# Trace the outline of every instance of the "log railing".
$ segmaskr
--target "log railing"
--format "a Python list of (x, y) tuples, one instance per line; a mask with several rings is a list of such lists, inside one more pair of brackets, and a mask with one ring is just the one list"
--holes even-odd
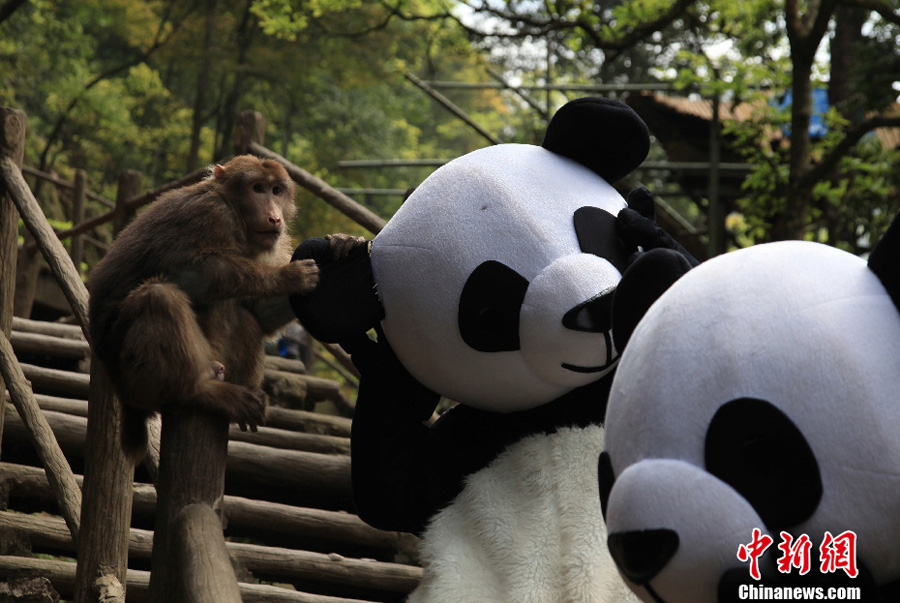
[[(89, 414), (93, 416), (93, 433), (89, 433), (84, 485), (80, 496), (93, 503), (84, 505), (69, 494), (74, 477), (54, 437), (45, 438), (49, 428), (40, 423), (43, 416), (24, 379), (17, 385), (8, 384), (13, 402), (37, 445), (52, 483), (66, 484), (57, 488), (57, 497), (78, 548), (79, 574), (76, 601), (96, 600), (98, 590), (94, 587), (98, 578), (125, 585), (127, 562), (127, 537), (131, 512), (131, 484), (133, 480), (133, 469), (120, 452), (117, 414), (119, 410), (108, 382), (100, 372), (99, 363), (94, 363), (89, 394)], [(86, 340), (90, 341), (87, 315), (88, 293), (73, 263), (50, 226), (21, 173), (21, 151), (25, 134), (25, 114), (16, 110), (0, 107), (0, 182), (55, 276), (68, 301)], [(5, 376), (18, 380), (15, 356), (10, 345), (0, 350)], [(13, 297), (3, 297), (4, 314), (10, 309)], [(1, 264), (14, 264), (15, 252)], [(4, 241), (0, 246), (7, 250), (9, 241)]]
[[(26, 116), (18, 111), (0, 107), (0, 296), (0, 364), (10, 400), (20, 418), (10, 421), (11, 438), (24, 434), (34, 445), (68, 532), (64, 539), (79, 558), (73, 577), (68, 566), (53, 567), (72, 581), (75, 603), (124, 599), (134, 484), (134, 466), (121, 454), (119, 408), (101, 362), (90, 364), (90, 377), (64, 376), (68, 386), (89, 402), (78, 410), (83, 417), (54, 418), (54, 411), (41, 409), (48, 396), (36, 396), (28, 379), (41, 383), (62, 377), (46, 370), (18, 364), (16, 348), (25, 354), (51, 344), (57, 354), (83, 358), (89, 348), (88, 293), (61, 239), (81, 234), (110, 221), (118, 231), (135, 211), (165, 192), (197, 181), (208, 172), (204, 170), (140, 195), (140, 173), (123, 172), (114, 209), (84, 221), (76, 211), (73, 228), (58, 232), (53, 231), (23, 176), (21, 165)], [(228, 558), (247, 554), (247, 545), (225, 544), (221, 524), (231, 498), (224, 496), (225, 469), (251, 481), (265, 479), (264, 467), (282, 467), (281, 479), (295, 480), (299, 489), (315, 489), (340, 507), (349, 502), (349, 465), (346, 432), (308, 438), (289, 436), (267, 428), (232, 445), (232, 455), (227, 454), (229, 427), (224, 418), (201, 412), (182, 412), (164, 417), (161, 440), (152, 577), (142, 581), (136, 600), (201, 602), (255, 600), (247, 585), (240, 585)], [(26, 253), (40, 251), (56, 278), (80, 328), (78, 335), (38, 334), (11, 334), (18, 216), (32, 237), (23, 248)], [(281, 161), (293, 179), (376, 235), (384, 225), (385, 220), (262, 145), (263, 118), (256, 112), (244, 112), (236, 129), (235, 150)], [(272, 553), (271, 560), (301, 558), (310, 564), (309, 576), (328, 572), (329, 564), (339, 568), (339, 581), (354, 573), (366, 575), (367, 563), (335, 557)], [(74, 420), (77, 441), (84, 451), (85, 475), (80, 485), (62, 453), (64, 423), (70, 431)], [(278, 366), (267, 368), (267, 381), (301, 383), (304, 397), (325, 384)], [(419, 568), (400, 569), (399, 592), (410, 592), (419, 579)], [(279, 438), (279, 448), (253, 443), (252, 438)], [(0, 399), (0, 438), (3, 433), (4, 395)], [(330, 446), (329, 452), (304, 450), (311, 446)], [(0, 558), (0, 576), (5, 565), (16, 565), (8, 558)], [(79, 198), (85, 197), (84, 178), (80, 178)], [(300, 600), (273, 594), (268, 600)], [(279, 409), (271, 409), (273, 423), (279, 421)], [(348, 367), (347, 359), (334, 349), (337, 359)], [(280, 417), (288, 425), (297, 417)], [(317, 601), (317, 595), (308, 595), (302, 600)], [(279, 466), (279, 455), (289, 459)]]

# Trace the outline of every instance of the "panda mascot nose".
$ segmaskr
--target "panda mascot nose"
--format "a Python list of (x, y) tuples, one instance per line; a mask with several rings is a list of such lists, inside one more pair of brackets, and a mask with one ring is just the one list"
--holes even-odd
[(608, 538), (608, 545), (610, 553), (620, 570), (628, 579), (637, 584), (645, 585), (657, 575), (667, 564), (677, 551), (679, 542), (678, 534), (671, 529), (653, 529), (647, 530), (621, 532), (610, 534)]
[(571, 330), (594, 333), (608, 332), (611, 327), (611, 311), (614, 291), (608, 291), (574, 307), (563, 315), (562, 323), (564, 327)]

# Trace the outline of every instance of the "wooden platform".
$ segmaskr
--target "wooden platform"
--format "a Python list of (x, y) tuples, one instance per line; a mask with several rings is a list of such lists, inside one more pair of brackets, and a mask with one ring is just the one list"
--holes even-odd
[[(273, 404), (267, 425), (254, 434), (232, 428), (228, 453), (224, 515), (228, 551), (240, 581), (242, 601), (337, 603), (356, 601), (403, 601), (421, 579), (421, 568), (416, 565), (417, 540), (410, 535), (379, 531), (364, 524), (353, 512), (349, 476), (349, 419), (303, 410), (338, 394), (338, 383), (304, 374), (302, 364), (272, 358), (267, 364), (266, 376)], [(4, 399), (6, 414), (0, 471), (0, 577), (38, 575), (47, 577), (63, 599), (71, 595), (75, 573), (75, 548), (64, 520), (58, 516), (54, 497), (15, 409)], [(89, 349), (77, 327), (16, 319), (10, 340), (56, 438), (76, 474), (82, 474), (86, 428)], [(149, 472), (139, 466), (136, 472), (131, 535), (129, 545), (128, 601), (146, 601), (156, 494)]]

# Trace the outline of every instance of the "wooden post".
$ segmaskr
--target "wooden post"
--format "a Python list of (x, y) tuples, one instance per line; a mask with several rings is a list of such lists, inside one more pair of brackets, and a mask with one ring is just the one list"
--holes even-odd
[(127, 169), (122, 171), (118, 183), (116, 202), (115, 216), (113, 222), (113, 229), (115, 236), (132, 220), (135, 214), (135, 210), (128, 202), (130, 199), (139, 195), (142, 185), (142, 174), (134, 170)]
[[(86, 171), (79, 169), (75, 171), (73, 198), (73, 206), (71, 219), (73, 224), (79, 224), (83, 222), (85, 217), (85, 209), (84, 205), (86, 193)], [(70, 255), (76, 269), (80, 274), (84, 253), (84, 245), (83, 236), (79, 234), (72, 237), (70, 249)]]
[[(720, 165), (721, 161), (720, 124), (720, 95), (717, 89), (712, 98), (712, 118), (710, 122), (710, 143), (708, 199), (708, 212), (707, 216), (708, 238), (707, 257), (711, 258), (726, 252), (726, 221), (725, 210), (720, 195)], [(719, 80), (719, 71), (715, 68), (714, 75), (717, 84)]]
[[(232, 567), (221, 562), (227, 558), (221, 523), (228, 439), (228, 420), (224, 416), (191, 408), (170, 408), (163, 411), (158, 493), (150, 585), (151, 601), (157, 603), (180, 601), (187, 603), (226, 601), (241, 601)], [(218, 589), (209, 592), (207, 597), (185, 599), (187, 588), (197, 595), (187, 584), (191, 583), (218, 584)], [(218, 531), (210, 529), (210, 516), (219, 516)], [(209, 512), (185, 511), (198, 505), (205, 506)], [(191, 550), (184, 549), (190, 542)], [(202, 570), (206, 575), (195, 575)]]
[(134, 466), (125, 456), (121, 448), (120, 407), (102, 363), (96, 358), (91, 362), (82, 510), (80, 535), (77, 545), (77, 564), (74, 603), (99, 603), (99, 589), (95, 587), (97, 581), (112, 576), (123, 586), (127, 583), (128, 542), (132, 505), (132, 487), (134, 476)]
[(11, 344), (5, 335), (0, 335), (0, 373), (5, 380), (10, 393), (10, 397), (27, 429), (30, 439), (47, 474), (62, 514), (66, 521), (73, 539), (77, 541), (82, 503), (82, 494), (71, 469), (58, 443), (48, 422), (35, 399), (29, 383), (26, 379), (18, 363)]
[(260, 112), (250, 110), (241, 112), (238, 118), (235, 126), (234, 149), (235, 155), (241, 155), (250, 153), (250, 143), (256, 143), (262, 145), (264, 144), (265, 129), (265, 118)]
[[(15, 293), (19, 215), (15, 205), (6, 193), (6, 184), (0, 177), (0, 330), (7, 337), (11, 332), (14, 309), (14, 297)], [(23, 112), (0, 106), (0, 156), (11, 157), (20, 167), (23, 159), (26, 125), (26, 117)], [(2, 439), (5, 413), (0, 404), (0, 443)], [(5, 385), (0, 376), (0, 392), (4, 391)]]
[(17, 257), (15, 264), (15, 281), (14, 316), (25, 318), (30, 317), (35, 299), (41, 264), (41, 257), (33, 236), (30, 232), (26, 232), (24, 238), (24, 244)]

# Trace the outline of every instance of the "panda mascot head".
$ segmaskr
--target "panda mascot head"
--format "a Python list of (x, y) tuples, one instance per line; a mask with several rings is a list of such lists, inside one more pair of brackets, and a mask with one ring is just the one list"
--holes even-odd
[[(302, 323), (320, 340), (338, 342), (378, 324), (405, 369), (431, 390), (463, 404), (490, 411), (511, 412), (538, 406), (608, 374), (619, 359), (610, 334), (610, 305), (614, 289), (635, 246), (629, 247), (616, 233), (615, 218), (627, 204), (612, 185), (639, 165), (648, 153), (649, 135), (645, 125), (627, 105), (606, 99), (585, 98), (568, 103), (553, 116), (542, 145), (503, 144), (471, 152), (439, 168), (414, 191), (366, 250), (335, 266), (321, 261), (321, 283), (314, 293), (291, 300)], [(324, 257), (301, 247), (295, 257)]]
[[(810, 597), (823, 599), (842, 592), (827, 589), (859, 587), (865, 601), (898, 601), (900, 579), (900, 224), (897, 220), (866, 262), (846, 252), (808, 241), (764, 244), (717, 257), (692, 270), (660, 297), (634, 329), (615, 375), (606, 417), (606, 450), (600, 457), (601, 499), (607, 521), (610, 550), (625, 578), (644, 602), (699, 603), (757, 598), (791, 598), (778, 588), (813, 587)], [(759, 571), (758, 580), (751, 576), (755, 557)], [(630, 289), (625, 276), (620, 290)], [(652, 261), (652, 253), (637, 261)]]

